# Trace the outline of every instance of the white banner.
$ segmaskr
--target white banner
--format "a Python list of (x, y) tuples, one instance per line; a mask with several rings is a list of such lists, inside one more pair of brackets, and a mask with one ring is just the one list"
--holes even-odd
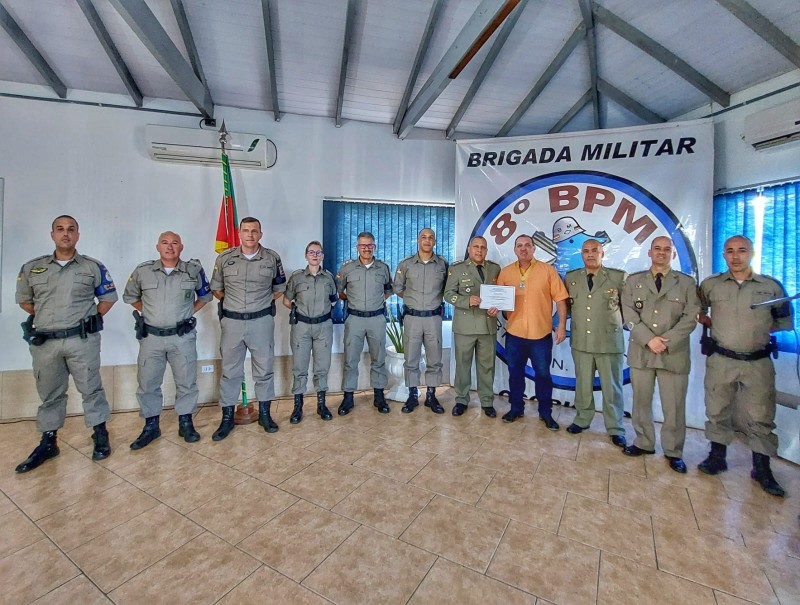
[[(630, 274), (650, 267), (648, 252), (652, 239), (665, 234), (673, 239), (677, 254), (672, 267), (698, 278), (709, 275), (712, 267), (710, 254), (713, 186), (713, 125), (711, 119), (640, 127), (528, 137), (459, 141), (457, 146), (456, 249), (464, 252), (472, 235), (486, 236), (489, 248), (488, 258), (504, 266), (517, 260), (513, 252), (514, 238), (522, 233), (533, 236), (537, 259), (554, 265), (562, 276), (569, 270), (582, 267), (580, 248), (587, 238), (599, 239), (605, 246), (604, 266), (623, 269)], [(692, 369), (687, 406), (687, 424), (702, 428), (705, 418), (702, 382), (704, 358), (699, 354), (699, 330), (692, 337)], [(554, 348), (552, 371), (555, 386), (554, 399), (573, 404), (575, 383), (569, 339)], [(498, 335), (495, 393), (507, 390), (508, 378), (504, 348), (504, 329)], [(625, 377), (626, 411), (631, 409), (631, 392), (627, 365)], [(533, 395), (533, 382), (527, 381), (526, 395)], [(654, 415), (661, 420), (660, 405), (655, 401)], [(530, 364), (527, 369), (528, 379), (534, 375)]]

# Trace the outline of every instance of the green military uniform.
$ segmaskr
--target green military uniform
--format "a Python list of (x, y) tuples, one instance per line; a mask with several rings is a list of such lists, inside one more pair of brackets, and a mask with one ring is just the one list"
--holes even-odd
[(96, 301), (115, 302), (118, 298), (115, 286), (105, 266), (97, 260), (75, 252), (74, 257), (62, 266), (53, 254), (39, 257), (24, 264), (19, 272), (15, 298), (17, 303), (33, 303), (35, 312), (34, 324), (36, 332), (46, 334), (47, 340), (38, 346), (29, 346), (37, 390), (42, 402), (37, 412), (37, 429), (41, 432), (55, 431), (64, 425), (67, 403), (68, 378), (71, 374), (76, 387), (82, 396), (85, 426), (92, 427), (108, 421), (110, 410), (100, 376), (100, 331), (80, 334), (77, 329), (97, 314)]
[(251, 260), (244, 256), (240, 247), (234, 247), (223, 252), (217, 257), (211, 283), (211, 291), (223, 291), (221, 331), (222, 378), (220, 384), (220, 407), (235, 406), (238, 400), (244, 375), (244, 363), (246, 351), (250, 350), (255, 392), (258, 401), (271, 401), (275, 397), (273, 368), (274, 352), (274, 308), (273, 293), (285, 291), (286, 279), (280, 257), (275, 251), (260, 246)]
[(317, 392), (328, 390), (327, 378), (331, 363), (331, 354), (333, 338), (333, 327), (331, 317), (331, 305), (338, 300), (337, 286), (333, 275), (320, 267), (317, 274), (312, 274), (308, 267), (293, 272), (289, 278), (284, 296), (294, 303), (297, 323), (291, 326), (290, 341), (293, 357), (293, 381), (292, 392), (296, 395), (305, 393), (307, 386), (308, 370), (312, 352), (314, 361), (313, 372), (314, 387)]
[(370, 384), (373, 389), (384, 389), (388, 382), (388, 374), (385, 366), (386, 340), (385, 295), (392, 293), (392, 280), (389, 265), (375, 258), (368, 268), (356, 259), (347, 261), (341, 267), (337, 275), (339, 291), (346, 295), (348, 310), (344, 331), (344, 365), (343, 388), (344, 392), (354, 392), (358, 386), (358, 367), (365, 337), (367, 341), (371, 361)]
[[(663, 275), (661, 291), (657, 290), (653, 273), (647, 270), (629, 276), (623, 289), (622, 300), (622, 312), (626, 326), (631, 332), (627, 360), (630, 367), (633, 390), (633, 425), (637, 435), (634, 445), (643, 450), (655, 450), (655, 431), (652, 416), (652, 400), (657, 379), (664, 418), (661, 432), (661, 441), (664, 455), (681, 459), (685, 436), (685, 404), (690, 366), (690, 352), (689, 337), (696, 325), (696, 318), (700, 308), (695, 279), (674, 269)], [(667, 339), (667, 351), (656, 355), (646, 345), (655, 335)]]
[(394, 292), (398, 295), (402, 294), (404, 303), (403, 343), (405, 359), (404, 376), (406, 387), (419, 387), (421, 375), (420, 371), (421, 351), (424, 343), (426, 359), (425, 383), (429, 388), (442, 384), (442, 304), (445, 280), (447, 276), (448, 264), (444, 258), (435, 254), (426, 263), (416, 254), (405, 258), (398, 265), (394, 280)]
[(485, 279), (481, 279), (476, 264), (470, 259), (451, 264), (445, 286), (444, 300), (454, 306), (453, 331), (454, 353), (456, 368), (455, 379), (456, 403), (469, 405), (472, 361), (475, 356), (478, 392), (482, 407), (493, 407), (496, 343), (498, 324), (497, 318), (487, 316), (487, 310), (469, 306), (470, 296), (480, 296), (480, 284), (495, 284), (501, 269), (499, 264), (484, 259), (483, 269)]
[(213, 297), (200, 260), (193, 259), (189, 261), (179, 261), (175, 268), (170, 271), (164, 268), (161, 260), (147, 261), (137, 266), (130, 277), (123, 293), (124, 303), (142, 302), (142, 314), (147, 330), (147, 336), (139, 340), (139, 353), (137, 361), (137, 395), (142, 417), (147, 418), (160, 416), (163, 405), (162, 384), (167, 363), (170, 365), (176, 386), (175, 410), (178, 415), (193, 414), (197, 406), (199, 394), (196, 382), (196, 333), (194, 329), (183, 335), (178, 334), (178, 326), (193, 317), (195, 300), (209, 302)]
[(750, 309), (751, 304), (786, 296), (783, 286), (774, 278), (754, 273), (740, 285), (729, 271), (706, 278), (700, 286), (701, 303), (705, 311), (710, 311), (715, 352), (706, 359), (705, 398), (707, 419), (705, 433), (710, 442), (728, 445), (734, 440), (733, 419), (735, 405), (739, 402), (747, 416), (746, 429), (751, 451), (769, 456), (776, 456), (779, 437), (773, 432), (776, 409), (774, 365), (769, 356), (770, 332), (776, 330), (791, 330), (793, 326), (792, 308), (788, 303), (778, 306), (766, 306)]
[(572, 422), (582, 428), (588, 428), (594, 416), (595, 408), (593, 391), (595, 371), (599, 372), (603, 403), (603, 415), (606, 429), (609, 435), (624, 435), (623, 417), (624, 409), (622, 386), (622, 375), (624, 344), (620, 299), (626, 276), (624, 271), (601, 266), (593, 276), (593, 284), (590, 290), (586, 268), (568, 272), (565, 277), (565, 284), (569, 293), (571, 324), (570, 341), (576, 376), (575, 405), (577, 413)]

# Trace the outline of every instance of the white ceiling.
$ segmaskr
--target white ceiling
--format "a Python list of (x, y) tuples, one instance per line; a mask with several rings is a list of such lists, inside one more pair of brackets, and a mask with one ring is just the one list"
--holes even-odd
[[(800, 63), (800, 0), (747, 0), (752, 7), (787, 36), (794, 46), (798, 64), (793, 63), (715, 0), (599, 0), (601, 5), (663, 46), (730, 94), (794, 70)], [(394, 122), (434, 0), (357, 0), (341, 115), (342, 119), (384, 123)], [(275, 71), (280, 112), (335, 117), (349, 0), (270, 0), (275, 41)], [(273, 110), (261, 0), (182, 0), (213, 104), (261, 110)], [(497, 59), (460, 122), (457, 133), (493, 135), (502, 127), (582, 20), (579, 0), (529, 0)], [(75, 91), (129, 94), (75, 0), (0, 0), (2, 4), (68, 89), (67, 98)], [(599, 76), (651, 111), (668, 119), (712, 102), (708, 96), (655, 59), (596, 20), (595, 35)], [(508, 134), (512, 135), (547, 133), (591, 86), (588, 41), (579, 44), (541, 94)], [(147, 103), (153, 99), (188, 100), (186, 95), (108, 0), (93, 0), (94, 6)], [(413, 100), (475, 10), (481, 0), (445, 0), (414, 88)], [(446, 130), (495, 38), (496, 33), (417, 121), (416, 127)], [(48, 84), (6, 31), (0, 28), (0, 81), (43, 85)], [(144, 0), (188, 64), (189, 57), (170, 0)], [(608, 127), (637, 125), (647, 121), (600, 94), (601, 123)], [(591, 103), (578, 112), (564, 130), (582, 130), (594, 127)]]

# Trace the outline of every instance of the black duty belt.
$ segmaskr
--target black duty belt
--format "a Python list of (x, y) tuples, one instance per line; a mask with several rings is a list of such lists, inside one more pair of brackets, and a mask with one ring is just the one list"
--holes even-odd
[(415, 317), (426, 317), (439, 316), (443, 314), (443, 310), (442, 305), (433, 310), (423, 311), (416, 310), (405, 306), (404, 311), (403, 310), (404, 315), (409, 315)]
[(315, 317), (311, 317), (305, 316), (299, 313), (296, 313), (296, 317), (297, 321), (302, 322), (308, 324), (317, 324), (322, 323), (331, 319), (331, 311), (323, 315)]
[(169, 328), (159, 328), (145, 323), (147, 335), (152, 335), (165, 337), (175, 335), (179, 332), (177, 327)]
[(385, 307), (383, 307), (372, 311), (361, 311), (350, 308), (348, 308), (348, 314), (356, 317), (367, 318), (376, 317), (376, 316), (385, 314)]
[(771, 345), (761, 350), (748, 353), (743, 353), (734, 351), (721, 347), (714, 341), (714, 352), (729, 358), (744, 361), (754, 361), (769, 357), (772, 352), (772, 347)]
[(50, 331), (42, 331), (36, 330), (31, 333), (31, 336), (39, 341), (38, 344), (28, 341), (36, 346), (43, 344), (46, 340), (55, 339), (63, 339), (78, 336), (84, 338), (88, 335), (102, 331), (103, 325), (102, 317), (99, 313), (88, 317), (76, 326), (62, 330)]
[(79, 325), (75, 327), (56, 331), (36, 331), (34, 335), (48, 339), (59, 339), (68, 338), (79, 335), (84, 329), (82, 325)]
[(241, 313), (230, 311), (223, 309), (222, 312), (222, 317), (238, 320), (248, 320), (255, 319), (267, 316), (275, 316), (275, 305), (273, 301), (272, 305), (259, 311), (246, 313)]

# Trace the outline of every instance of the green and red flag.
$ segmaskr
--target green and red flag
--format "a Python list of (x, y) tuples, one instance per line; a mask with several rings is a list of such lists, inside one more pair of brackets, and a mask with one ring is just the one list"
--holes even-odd
[(235, 247), (240, 245), (238, 226), (238, 219), (229, 160), (223, 144), (222, 153), (222, 163), (224, 190), (220, 211), (217, 229), (215, 245), (215, 252), (220, 253), (229, 248)]

